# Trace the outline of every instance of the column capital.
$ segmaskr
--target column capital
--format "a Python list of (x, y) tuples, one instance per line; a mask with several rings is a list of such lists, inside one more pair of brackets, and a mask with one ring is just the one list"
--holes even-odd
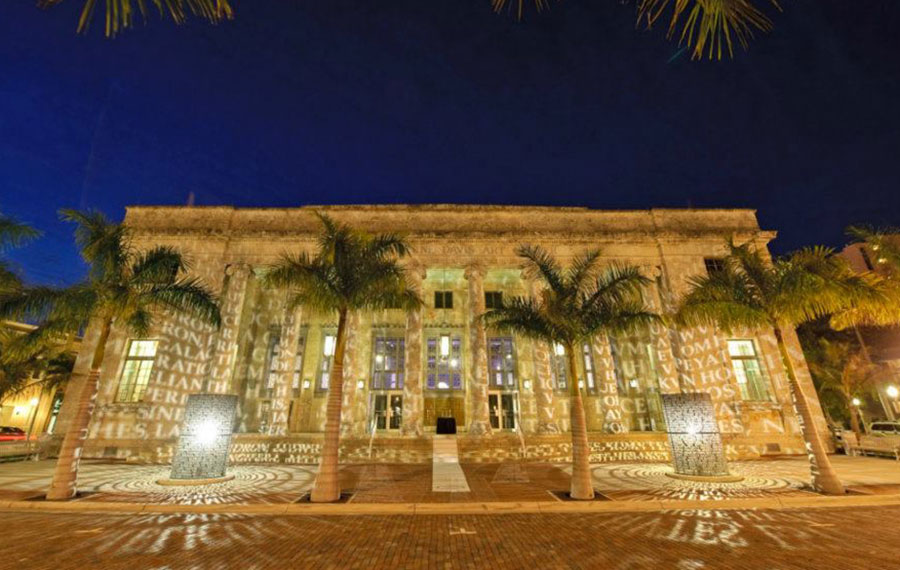
[(464, 272), (464, 277), (468, 280), (475, 278), (481, 278), (483, 279), (486, 273), (486, 267), (480, 263), (476, 262), (473, 262), (466, 265)]

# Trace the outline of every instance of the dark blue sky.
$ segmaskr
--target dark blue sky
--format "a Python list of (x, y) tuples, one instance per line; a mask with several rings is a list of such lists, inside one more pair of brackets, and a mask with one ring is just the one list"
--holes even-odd
[(800, 0), (784, 3), (784, 14), (774, 14), (776, 29), (728, 62), (692, 62), (663, 38), (662, 29), (649, 33), (634, 30), (633, 3), (563, 0), (548, 13), (521, 23), (491, 14), (487, 0), (373, 2), (360, 0), (236, 0), (237, 19), (214, 28), (196, 21), (180, 28), (156, 19), (109, 42), (96, 30), (86, 37), (73, 34), (80, 0), (41, 12), (27, 0), (0, 2), (0, 209), (44, 229), (45, 238), (13, 255), (29, 281), (67, 284), (83, 275), (67, 226), (55, 220), (59, 207), (96, 207), (119, 219), (126, 204), (183, 204), (191, 191), (200, 205), (288, 206), (315, 203), (451, 202), (574, 205), (602, 208), (697, 207), (756, 207), (763, 227), (778, 230), (777, 252), (809, 243), (843, 244), (843, 227), (852, 222), (900, 223), (900, 4), (887, 0)]

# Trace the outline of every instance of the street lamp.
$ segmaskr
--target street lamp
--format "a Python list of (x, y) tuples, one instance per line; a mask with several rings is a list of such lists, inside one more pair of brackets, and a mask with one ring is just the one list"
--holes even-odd
[(893, 385), (889, 385), (886, 389), (886, 392), (888, 396), (894, 399), (897, 399), (900, 395), (900, 391), (897, 387)]

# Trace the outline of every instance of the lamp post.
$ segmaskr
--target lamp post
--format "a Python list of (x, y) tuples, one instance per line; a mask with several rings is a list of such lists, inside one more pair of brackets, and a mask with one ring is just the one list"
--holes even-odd
[(861, 407), (861, 401), (858, 397), (854, 397), (851, 401), (852, 405), (854, 406), (859, 417), (860, 421), (862, 425), (862, 429), (863, 433), (868, 433), (867, 427)]
[(888, 385), (885, 391), (891, 400), (891, 406), (892, 416), (897, 410), (897, 401), (900, 396), (900, 390), (894, 385)]

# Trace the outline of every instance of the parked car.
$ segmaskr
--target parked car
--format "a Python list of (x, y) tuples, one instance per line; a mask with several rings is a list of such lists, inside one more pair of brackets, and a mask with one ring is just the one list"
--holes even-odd
[(26, 439), (26, 432), (20, 428), (9, 426), (0, 426), (0, 442), (7, 441), (22, 441)]
[(889, 422), (886, 421), (882, 422), (874, 422), (869, 425), (869, 433), (873, 435), (896, 436), (900, 435), (900, 422)]

